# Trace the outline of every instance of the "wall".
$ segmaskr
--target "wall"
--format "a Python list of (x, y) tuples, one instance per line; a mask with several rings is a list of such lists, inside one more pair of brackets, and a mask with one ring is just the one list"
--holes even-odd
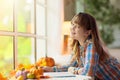
[(114, 57), (117, 58), (120, 62), (120, 49), (109, 49), (110, 54)]
[[(119, 30), (118, 26), (120, 27), (120, 23), (119, 25), (114, 25), (113, 28), (114, 26), (114, 33), (115, 41), (110, 45), (109, 46), (113, 48), (119, 48), (120, 50), (120, 35), (119, 37), (120, 33), (120, 29)], [(120, 4), (120, 0), (110, 0), (112, 5), (119, 9), (120, 9), (120, 5), (118, 4)], [(119, 12), (118, 15), (120, 14)], [(117, 16), (117, 15), (116, 14), (116, 16)], [(120, 53), (120, 52), (119, 51), (119, 53)]]
[[(114, 28), (114, 35), (115, 41), (111, 44), (108, 46), (111, 48), (119, 48), (120, 50), (120, 29), (117, 27), (120, 26), (120, 25), (116, 25), (118, 26), (113, 26)], [(120, 53), (120, 52), (119, 51), (119, 53)]]
[[(115, 41), (110, 45), (108, 46), (110, 47), (109, 51), (111, 55), (115, 57), (120, 61), (120, 35), (119, 37), (120, 33), (120, 28), (119, 30), (117, 26), (120, 26), (120, 25), (116, 25), (115, 27), (114, 25), (114, 33)], [(120, 9), (120, 5), (118, 4), (120, 4), (120, 0), (110, 0), (112, 5), (116, 6), (115, 7)], [(116, 14), (116, 16), (117, 16), (117, 15)], [(115, 48), (116, 48), (116, 49), (115, 50)]]
[(48, 45), (47, 52), (48, 52), (48, 56), (52, 56), (52, 57), (56, 58), (57, 55), (58, 57), (61, 53), (61, 46), (62, 42), (61, 33), (62, 28), (63, 16), (63, 2), (62, 1), (64, 0), (47, 0), (47, 8), (48, 6), (47, 13), (47, 28), (48, 42), (47, 40)]

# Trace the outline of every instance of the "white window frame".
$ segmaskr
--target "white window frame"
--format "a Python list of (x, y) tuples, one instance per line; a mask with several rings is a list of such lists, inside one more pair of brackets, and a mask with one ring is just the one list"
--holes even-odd
[(13, 38), (13, 68), (15, 69), (17, 65), (16, 66), (17, 62), (17, 58), (18, 50), (17, 51), (18, 42), (17, 38), (21, 36), (24, 37), (34, 38), (35, 40), (34, 48), (35, 52), (34, 51), (35, 54), (34, 55), (35, 63), (37, 59), (36, 54), (37, 54), (36, 51), (36, 47), (37, 41), (36, 43), (37, 39), (41, 39), (45, 40), (45, 42), (46, 48), (44, 49), (46, 49), (45, 52), (46, 54), (47, 52), (47, 23), (46, 25), (47, 21), (47, 6), (46, 8), (47, 3), (46, 2), (48, 1), (45, 0), (45, 5), (39, 5), (42, 6), (45, 8), (45, 14), (46, 12), (45, 17), (46, 15), (45, 24), (46, 28), (45, 32), (45, 36), (41, 35), (37, 35), (36, 32), (36, 15), (37, 17), (36, 12), (36, 8), (37, 0), (33, 0), (34, 2), (34, 26), (35, 30), (34, 28), (35, 32), (34, 30), (35, 33), (21, 33), (17, 31), (17, 27), (16, 22), (17, 24), (16, 20), (17, 16), (16, 15), (16, 5), (15, 1), (17, 0), (14, 0), (13, 9), (13, 32), (9, 31), (4, 31), (0, 30), (0, 35), (5, 36), (12, 36)]

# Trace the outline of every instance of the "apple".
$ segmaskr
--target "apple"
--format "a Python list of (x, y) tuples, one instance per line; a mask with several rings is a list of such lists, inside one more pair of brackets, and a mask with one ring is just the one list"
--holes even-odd
[(27, 72), (27, 79), (34, 79), (35, 77), (35, 75), (34, 74), (29, 72), (28, 74)]
[(16, 80), (24, 80), (24, 76), (21, 75), (18, 77), (17, 78)]

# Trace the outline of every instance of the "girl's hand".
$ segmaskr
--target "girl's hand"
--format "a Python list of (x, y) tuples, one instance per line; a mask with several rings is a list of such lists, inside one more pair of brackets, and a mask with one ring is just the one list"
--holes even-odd
[(81, 74), (83, 70), (83, 68), (81, 68), (78, 70), (78, 74)]
[(75, 74), (77, 74), (76, 70), (75, 72), (75, 67), (69, 67), (68, 70), (68, 72)]
[(74, 68), (76, 67), (69, 67), (68, 70), (68, 72), (70, 72), (74, 74), (81, 74), (83, 70), (83, 68), (78, 69), (78, 70)]
[(43, 68), (44, 72), (53, 72), (53, 68), (52, 67), (44, 66)]

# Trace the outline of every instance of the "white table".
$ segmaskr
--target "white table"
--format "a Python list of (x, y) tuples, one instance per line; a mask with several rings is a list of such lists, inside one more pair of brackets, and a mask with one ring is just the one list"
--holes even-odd
[(51, 78), (47, 79), (39, 79), (42, 80), (92, 80), (91, 77), (87, 76), (79, 75), (75, 75), (68, 72), (47, 72), (43, 74), (46, 75), (51, 76)]

